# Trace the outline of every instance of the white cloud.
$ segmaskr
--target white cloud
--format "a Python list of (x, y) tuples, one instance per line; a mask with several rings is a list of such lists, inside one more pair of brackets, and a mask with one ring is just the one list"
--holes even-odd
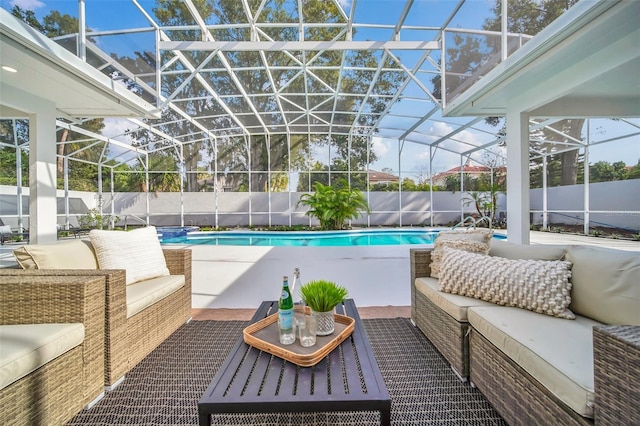
[(388, 143), (385, 143), (382, 139), (375, 137), (373, 138), (372, 139), (372, 148), (375, 153), (378, 157), (378, 158), (382, 158), (388, 153), (389, 149)]
[(25, 10), (34, 10), (42, 7), (46, 5), (42, 2), (38, 0), (13, 0), (10, 2), (11, 6), (17, 6)]
[(453, 131), (453, 127), (446, 123), (440, 122), (434, 122), (432, 126), (428, 129), (428, 134), (432, 135), (436, 137), (440, 137), (444, 136), (452, 131)]
[(105, 118), (104, 121), (104, 127), (102, 130), (102, 135), (106, 137), (112, 138), (124, 142), (130, 142), (130, 139), (126, 136), (122, 135), (128, 130), (133, 130), (137, 127), (132, 123), (126, 119), (114, 118)]
[(342, 7), (344, 9), (348, 9), (351, 5), (351, 0), (338, 0), (338, 2)]

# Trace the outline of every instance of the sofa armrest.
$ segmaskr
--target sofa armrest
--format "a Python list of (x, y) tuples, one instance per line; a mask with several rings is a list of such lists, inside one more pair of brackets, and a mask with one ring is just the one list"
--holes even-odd
[(83, 323), (85, 330), (85, 336), (82, 344), (84, 380), (83, 393), (83, 403), (86, 405), (102, 393), (104, 380), (104, 354), (105, 330), (104, 326), (105, 306), (105, 276), (42, 276), (23, 274), (19, 275), (0, 275), (0, 324)]
[(165, 258), (166, 263), (171, 275), (185, 275), (185, 278), (190, 284), (191, 280), (192, 252), (190, 249), (163, 249), (163, 253)]
[(616, 424), (623, 425), (640, 419), (640, 359), (640, 326), (621, 325), (623, 326), (596, 326), (593, 330), (594, 352), (595, 424)]
[(415, 286), (415, 282), (416, 278), (425, 277), (429, 277), (430, 275), (431, 256), (432, 248), (419, 249), (413, 248), (410, 251), (410, 278), (411, 300), (411, 317), (414, 322), (416, 317), (415, 312), (416, 301)]
[[(17, 276), (36, 277), (40, 276), (57, 277), (103, 277), (105, 285), (103, 318), (104, 326), (105, 355), (107, 364), (105, 369), (112, 377), (118, 379), (126, 374), (128, 370), (127, 347), (127, 317), (126, 294), (126, 278), (124, 270), (97, 270), (85, 269), (79, 270), (57, 269), (0, 269), (0, 280), (6, 276)], [(112, 383), (108, 379), (105, 383)]]

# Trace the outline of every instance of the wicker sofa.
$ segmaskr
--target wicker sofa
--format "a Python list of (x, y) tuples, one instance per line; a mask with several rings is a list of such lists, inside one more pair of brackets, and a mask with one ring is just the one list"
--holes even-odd
[(105, 277), (0, 276), (0, 351), (2, 355), (0, 401), (0, 425), (63, 425), (83, 408), (100, 398), (104, 394), (103, 377), (104, 353), (104, 315)]
[[(0, 275), (73, 277), (104, 277), (106, 281), (105, 308), (105, 343), (104, 386), (109, 390), (118, 385), (129, 371), (183, 324), (191, 319), (192, 258), (190, 249), (161, 249), (169, 275), (127, 284), (127, 271), (123, 269), (95, 269), (95, 259), (93, 269), (70, 268), (70, 261), (74, 265), (82, 264), (86, 267), (86, 262), (80, 258), (86, 257), (86, 247), (91, 248), (91, 242), (77, 239), (50, 245), (26, 246), (48, 260), (39, 264), (40, 269), (1, 269)], [(173, 287), (167, 291), (162, 290), (167, 284)], [(141, 291), (144, 297), (140, 297)]]
[(572, 264), (571, 292), (572, 304), (568, 306), (575, 314), (576, 320), (568, 320), (513, 307), (505, 307), (474, 298), (439, 291), (438, 279), (431, 277), (432, 249), (410, 249), (412, 320), (441, 353), (461, 379), (472, 381), (509, 424), (617, 424), (640, 424), (640, 265), (638, 253), (584, 246), (518, 245), (492, 240), (489, 255), (517, 259), (553, 260), (566, 257)]

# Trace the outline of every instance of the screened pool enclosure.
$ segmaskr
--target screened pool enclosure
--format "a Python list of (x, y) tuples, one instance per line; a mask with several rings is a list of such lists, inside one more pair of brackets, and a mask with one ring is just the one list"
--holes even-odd
[[(585, 224), (618, 213), (632, 225), (640, 220), (638, 202), (611, 203), (609, 187), (597, 187), (596, 181), (625, 180), (624, 191), (638, 191), (640, 147), (640, 33), (634, 18), (640, 14), (639, 2), (548, 2), (522, 16), (523, 1), (448, 1), (190, 0), (91, 2), (47, 1), (47, 7), (69, 15), (77, 30), (44, 35), (1, 9), (1, 146), (3, 172), (1, 217), (30, 229), (32, 242), (54, 241), (56, 225), (77, 225), (77, 218), (91, 208), (133, 224), (235, 226), (309, 224), (304, 208), (296, 206), (300, 195), (313, 190), (315, 184), (348, 186), (363, 191), (372, 209), (353, 224), (372, 225), (440, 225), (458, 221), (476, 210), (463, 194), (498, 192), (497, 208), (508, 221), (509, 239), (526, 243), (531, 220), (547, 223), (550, 214), (568, 214)], [(549, 188), (572, 186), (577, 205), (550, 204)], [(619, 175), (594, 178), (594, 163), (607, 162)], [(550, 4), (572, 5), (566, 12)], [(530, 196), (530, 187), (543, 191)]]

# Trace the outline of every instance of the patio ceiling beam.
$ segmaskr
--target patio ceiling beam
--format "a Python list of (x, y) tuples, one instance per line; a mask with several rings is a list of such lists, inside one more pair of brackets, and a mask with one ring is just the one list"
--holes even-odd
[(403, 140), (419, 127), (421, 125), (425, 122), (438, 111), (440, 110), (440, 109), (439, 105), (436, 105), (425, 115), (421, 118), (401, 135), (398, 140)]
[[(380, 117), (376, 121), (372, 127), (372, 130), (378, 127), (381, 121), (391, 109), (397, 100), (401, 98), (402, 94), (406, 88), (412, 80), (411, 75), (408, 75), (398, 89), (394, 95), (389, 101), (385, 109), (380, 113)], [(431, 52), (430, 50), (426, 50), (416, 63), (411, 71), (414, 73), (418, 71), (427, 58), (430, 56)]]
[(177, 97), (180, 93), (202, 70), (213, 58), (219, 51), (213, 51), (189, 74), (173, 92), (158, 105), (158, 109), (162, 109), (170, 102)]
[[(220, 100), (217, 93), (205, 79), (197, 72), (196, 78), (218, 103), (229, 115), (231, 119), (235, 122), (244, 133), (248, 134), (248, 131), (226, 104)], [(139, 4), (137, 0), (131, 0), (137, 8), (150, 23), (153, 26), (158, 30), (160, 38), (159, 43), (170, 40), (168, 36), (159, 26), (143, 7)], [(207, 128), (192, 118), (184, 111), (172, 102), (168, 104), (170, 108), (208, 134), (214, 137)], [(179, 51), (172, 52), (178, 57), (181, 63), (186, 67), (188, 71), (193, 72), (195, 68), (184, 54)], [(163, 101), (164, 97), (157, 91), (156, 96)]]
[(170, 142), (174, 145), (178, 145), (182, 143), (182, 142), (176, 140), (176, 138), (167, 134), (167, 133), (161, 131), (138, 119), (130, 118), (128, 120), (139, 127), (144, 129), (160, 137), (168, 142)]
[(358, 126), (358, 121), (361, 116), (367, 102), (377, 84), (379, 78), (381, 73), (382, 67), (388, 56), (388, 51), (385, 50), (379, 63), (378, 68), (372, 78), (366, 93), (360, 104), (359, 108), (353, 121), (352, 128), (352, 133)]
[(393, 36), (394, 37), (392, 37), (394, 41), (399, 41), (400, 37), (400, 32), (408, 14), (413, 4), (413, 0), (407, 0), (405, 4), (405, 6), (402, 12), (394, 29)]
[[(162, 102), (164, 101), (164, 97), (154, 88), (150, 86), (143, 81), (139, 81), (134, 74), (124, 67), (123, 67), (111, 57), (107, 55), (93, 44), (87, 41), (86, 46), (95, 54), (115, 68), (128, 78), (135, 82), (152, 95), (157, 97)], [(214, 137), (207, 128), (198, 123), (196, 124), (191, 116), (171, 102), (167, 106), (208, 134)], [(185, 57), (179, 52), (181, 57)], [(176, 56), (169, 61), (173, 61)]]
[(232, 41), (161, 41), (159, 45), (160, 50), (183, 51), (209, 51), (218, 50), (222, 52), (261, 51), (311, 51), (372, 50), (425, 50), (432, 51), (440, 48), (440, 42), (436, 41), (339, 41)]
[[(330, 121), (331, 123), (328, 134), (330, 140), (332, 137), (334, 124), (337, 105), (339, 97), (337, 93), (339, 92), (342, 84), (342, 80), (344, 73), (344, 68), (346, 60), (346, 51), (342, 51), (342, 56), (338, 78), (336, 86), (336, 92), (333, 99), (333, 106), (331, 112), (331, 117)], [(351, 20), (356, 0), (354, 0), (352, 6), (351, 14), (349, 23)], [(352, 35), (349, 32), (348, 36)]]
[(435, 141), (430, 145), (435, 146), (440, 144), (449, 139), (454, 139), (451, 137), (469, 128), (478, 122), (485, 119), (483, 117), (478, 117), (455, 129), (449, 133), (441, 137)]
[(96, 133), (90, 131), (74, 125), (64, 122), (60, 120), (56, 120), (56, 126), (62, 128), (99, 140), (106, 142), (127, 150), (135, 152), (139, 154), (145, 155), (147, 151), (130, 145)]
[(391, 56), (401, 69), (405, 71), (418, 87), (419, 87), (431, 98), (433, 102), (437, 104), (439, 101), (423, 83), (417, 78), (415, 74), (416, 74), (413, 70), (409, 70), (402, 62), (402, 61), (391, 52), (387, 50), (385, 51)]
[[(225, 55), (221, 51), (217, 51), (216, 54), (218, 58), (222, 63), (226, 70), (229, 76), (243, 96), (245, 101), (254, 113), (257, 120), (263, 127), (265, 134), (269, 134), (269, 131), (266, 125), (260, 116), (258, 111), (252, 100), (250, 98), (244, 86), (234, 71)], [(216, 42), (207, 26), (192, 0), (182, 0), (202, 31), (205, 38), (206, 38), (206, 42)]]
[[(581, 145), (580, 146), (584, 145), (583, 141), (579, 139), (573, 137), (557, 129), (553, 128), (546, 124), (543, 128), (548, 130), (572, 141), (577, 145)], [(540, 124), (533, 120), (529, 120), (530, 122), (536, 124)]]

